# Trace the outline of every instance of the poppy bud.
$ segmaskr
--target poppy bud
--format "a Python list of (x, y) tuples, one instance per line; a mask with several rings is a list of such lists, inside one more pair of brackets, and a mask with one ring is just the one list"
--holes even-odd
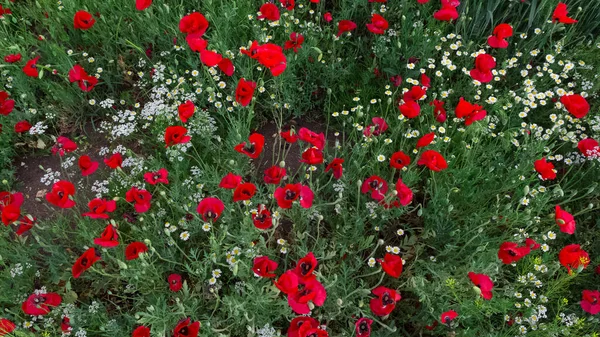
[(163, 196), (167, 195), (166, 194), (166, 192), (164, 191), (160, 191), (160, 195)]
[(564, 192), (560, 187), (556, 187), (554, 191), (554, 194), (559, 196), (562, 197), (564, 196)]
[(117, 260), (117, 262), (119, 266), (120, 269), (128, 269), (127, 264), (126, 264), (122, 261), (121, 260)]
[(362, 180), (358, 180), (357, 183), (357, 184), (359, 187), (362, 186), (362, 182), (363, 184)]
[(379, 239), (378, 241), (378, 245), (383, 245), (385, 243), (383, 239)]
[(523, 189), (525, 195), (529, 194), (530, 190), (530, 189), (528, 185), (524, 187), (524, 191)]
[(594, 190), (596, 186), (596, 184), (593, 185), (593, 186), (589, 188), (588, 193), (592, 193)]
[(594, 207), (593, 203), (591, 203), (588, 205), (588, 209), (592, 209)]
[(480, 288), (476, 286), (474, 286), (472, 287), (475, 292), (479, 295), (481, 295), (481, 291), (482, 292)]
[(359, 118), (363, 117), (364, 113), (363, 114), (362, 110), (359, 110), (357, 114), (358, 119)]
[(3, 181), (2, 179), (2, 183), (6, 185), (8, 184), (8, 182), (5, 178)]
[(279, 165), (281, 168), (285, 167), (285, 163), (286, 165), (285, 160), (284, 162), (283, 160), (279, 162)]
[(235, 163), (235, 161), (234, 160), (230, 160), (229, 163), (229, 165), (234, 165)]
[(144, 242), (147, 246), (150, 246), (151, 245), (151, 241), (149, 239), (145, 239)]
[(337, 301), (337, 305), (341, 307), (343, 304), (343, 300), (340, 298), (338, 298)]

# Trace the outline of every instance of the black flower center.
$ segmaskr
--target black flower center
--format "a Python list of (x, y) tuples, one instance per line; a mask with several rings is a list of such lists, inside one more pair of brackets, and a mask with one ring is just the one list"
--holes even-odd
[(302, 275), (304, 275), (308, 274), (311, 269), (312, 269), (312, 265), (309, 263), (302, 262), (300, 266)]
[(296, 197), (296, 193), (290, 190), (287, 190), (285, 195), (285, 199), (288, 200), (294, 200)]
[(392, 299), (388, 293), (384, 293), (382, 297), (382, 303), (385, 305), (389, 305), (394, 303), (394, 300)]
[(368, 331), (368, 325), (366, 321), (364, 321), (359, 324), (359, 331), (360, 333), (364, 333)]

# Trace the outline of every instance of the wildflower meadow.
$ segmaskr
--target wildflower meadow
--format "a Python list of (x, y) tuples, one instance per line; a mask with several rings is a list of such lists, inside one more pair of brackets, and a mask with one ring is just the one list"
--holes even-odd
[(600, 337), (600, 0), (199, 0), (0, 0), (0, 245), (0, 336), (281, 337), (456, 337)]

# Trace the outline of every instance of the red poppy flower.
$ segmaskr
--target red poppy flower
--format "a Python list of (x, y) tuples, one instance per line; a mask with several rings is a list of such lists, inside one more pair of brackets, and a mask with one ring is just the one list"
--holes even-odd
[(115, 227), (111, 224), (108, 224), (102, 233), (99, 238), (95, 238), (94, 240), (94, 244), (99, 245), (106, 248), (116, 247), (119, 244), (118, 239), (118, 234)]
[(197, 208), (197, 212), (201, 215), (204, 221), (216, 221), (220, 216), (224, 209), (224, 205), (222, 201), (217, 198), (209, 197), (210, 198), (205, 198), (201, 200)]
[(281, 6), (287, 9), (288, 10), (293, 10), (295, 6), (295, 0), (279, 0), (281, 4)]
[(280, 15), (279, 10), (275, 4), (271, 3), (264, 3), (260, 8), (260, 12), (261, 14), (256, 18), (259, 19), (266, 19), (272, 21), (276, 21), (280, 19)]
[(105, 213), (115, 212), (116, 208), (116, 203), (114, 200), (110, 200), (95, 198), (88, 203), (88, 207), (90, 211), (81, 215), (89, 217), (93, 219), (109, 219), (109, 215)]
[(159, 183), (165, 184), (169, 184), (168, 177), (168, 170), (164, 168), (162, 168), (157, 171), (153, 172), (148, 172), (144, 173), (144, 180), (148, 183), (152, 185), (155, 185)]
[(365, 194), (370, 192), (371, 196), (374, 200), (379, 201), (383, 200), (388, 190), (388, 186), (387, 182), (380, 177), (375, 175), (373, 175), (364, 181), (361, 187), (361, 193)]
[(445, 102), (434, 99), (435, 100), (429, 104), (433, 106), (434, 106), (434, 116), (436, 120), (437, 121), (441, 123), (445, 122), (447, 118), (447, 113), (444, 107)]
[(284, 50), (293, 49), (296, 54), (300, 48), (301, 48), (304, 41), (304, 37), (300, 34), (293, 31), (290, 35), (289, 40), (285, 42), (284, 46)]
[(298, 291), (299, 279), (298, 275), (292, 270), (288, 270), (281, 275), (274, 283), (274, 284), (279, 290), (285, 294), (292, 294)]
[(198, 12), (194, 12), (185, 16), (180, 20), (179, 24), (179, 28), (182, 33), (186, 34), (190, 34), (197, 33), (203, 35), (208, 28), (209, 24), (204, 15)]
[(375, 13), (374, 13), (371, 18), (371, 23), (366, 24), (368, 30), (373, 33), (376, 34), (384, 34), (387, 29), (388, 29), (389, 25), (388, 21), (380, 15)]
[(298, 139), (299, 138), (297, 133), (292, 129), (285, 131), (280, 131), (280, 135), (286, 142), (291, 144), (296, 142)]
[(511, 242), (503, 242), (500, 246), (498, 253), (498, 258), (505, 264), (509, 264), (514, 263), (518, 261), (530, 253), (530, 247), (526, 246), (519, 247), (517, 243)]
[(40, 57), (41, 56), (38, 56), (33, 59), (28, 61), (24, 67), (22, 69), (26, 76), (33, 77), (38, 77), (39, 73), (37, 67), (37, 63)]
[(589, 112), (590, 108), (589, 104), (585, 98), (578, 94), (572, 95), (565, 95), (561, 96), (560, 101), (565, 107), (567, 111), (576, 117), (580, 119), (586, 116)]
[(397, 169), (401, 169), (407, 166), (411, 163), (411, 159), (410, 158), (407, 154), (402, 151), (398, 151), (394, 153), (393, 153), (391, 157), (390, 158), (390, 167)]
[(299, 260), (295, 268), (296, 274), (303, 280), (314, 278), (313, 272), (317, 266), (318, 262), (312, 252), (310, 252)]
[(331, 22), (333, 20), (332, 15), (330, 12), (326, 12), (323, 16), (324, 20), (327, 22)]
[(314, 197), (313, 191), (307, 186), (298, 183), (296, 184), (288, 184), (283, 187), (279, 187), (275, 190), (274, 195), (275, 198), (279, 207), (286, 209), (291, 208), (294, 201), (299, 200), (301, 207), (306, 208), (310, 208), (312, 205)]
[(75, 192), (75, 188), (73, 184), (67, 181), (62, 180), (55, 183), (54, 184), (51, 191), (46, 194), (45, 197), (48, 202), (58, 207), (63, 208), (69, 208), (74, 207), (76, 203), (71, 199)]
[(540, 174), (542, 179), (545, 180), (554, 180), (556, 177), (556, 171), (554, 165), (550, 162), (547, 161), (545, 157), (541, 159), (537, 160), (534, 163), (534, 167), (536, 171)]
[(16, 329), (16, 325), (8, 319), (3, 318), (1, 319), (0, 320), (0, 336), (4, 336), (11, 333)]
[(217, 52), (206, 49), (205, 49), (201, 51), (200, 52), (200, 59), (202, 63), (208, 67), (212, 67), (216, 66), (221, 62), (223, 58), (221, 54), (217, 53)]
[(286, 68), (287, 64), (287, 59), (283, 53), (283, 49), (279, 46), (271, 43), (266, 43), (258, 48), (257, 59), (259, 63), (268, 68), (273, 76), (277, 76), (281, 74)]
[(257, 210), (257, 211), (252, 213), (252, 218), (254, 226), (259, 229), (264, 230), (269, 228), (272, 227), (272, 217), (270, 212), (266, 207), (265, 205), (261, 204), (259, 204)]
[(421, 156), (417, 162), (419, 166), (423, 165), (427, 166), (431, 170), (437, 172), (444, 170), (448, 168), (448, 164), (442, 155), (438, 152), (434, 150), (426, 150)]
[(330, 172), (328, 171), (332, 170), (334, 178), (339, 180), (342, 176), (343, 172), (343, 168), (342, 164), (344, 163), (344, 159), (340, 158), (334, 158), (326, 167), (325, 172)]
[(235, 202), (240, 201), (249, 200), (253, 197), (256, 192), (256, 186), (252, 183), (242, 183), (235, 188), (233, 196), (233, 201)]
[(426, 88), (429, 88), (431, 85), (431, 80), (426, 74), (422, 74), (421, 77), (420, 81), (422, 86)]
[(509, 24), (503, 23), (495, 27), (491, 36), (489, 36), (487, 42), (490, 47), (503, 49), (508, 47), (509, 43), (505, 39), (513, 35), (513, 28)]
[(51, 307), (55, 307), (61, 305), (62, 299), (60, 295), (56, 293), (51, 293), (37, 294), (33, 293), (22, 304), (22, 310), (26, 315), (37, 316), (49, 314)]
[(411, 119), (417, 117), (420, 113), (420, 109), (421, 111), (420, 105), (415, 101), (405, 101), (403, 104), (399, 105), (399, 109), (402, 115), (407, 118)]
[(580, 302), (581, 308), (586, 312), (592, 315), (596, 315), (596, 314), (600, 313), (600, 291), (583, 290), (582, 295), (582, 299)]
[(90, 13), (86, 11), (82, 10), (75, 12), (73, 23), (75, 29), (79, 29), (84, 30), (90, 29), (95, 23), (96, 21)]
[(132, 333), (132, 337), (150, 337), (150, 328), (143, 326), (139, 326), (139, 327), (135, 329)]
[(291, 320), (287, 333), (287, 337), (304, 337), (299, 334), (300, 330), (300, 329), (305, 323), (310, 325), (313, 328), (318, 328), (319, 326), (319, 322), (314, 319), (314, 318), (306, 316), (298, 316)]
[(457, 118), (465, 118), (465, 125), (468, 126), (472, 124), (473, 122), (481, 120), (486, 117), (486, 110), (481, 109), (484, 107), (476, 104), (472, 104), (461, 97), (455, 111)]
[(130, 203), (134, 201), (134, 207), (137, 213), (142, 213), (146, 212), (150, 209), (152, 196), (148, 191), (143, 189), (139, 189), (135, 186), (126, 192), (126, 201)]
[(196, 109), (195, 105), (194, 104), (191, 100), (189, 100), (184, 103), (179, 105), (178, 108), (178, 114), (180, 119), (183, 123), (187, 123), (188, 119), (192, 117)]
[[(17, 133), (21, 133), (28, 132), (31, 128), (32, 127), (30, 123), (28, 121), (24, 120), (17, 122), (14, 127), (15, 132)], [(2, 109), (0, 106), (0, 110)]]
[[(300, 337), (327, 337), (329, 336), (327, 332), (319, 327), (320, 326), (314, 327), (313, 327), (311, 323), (307, 322), (304, 322), (300, 327), (298, 333)], [(314, 0), (313, 0), (310, 2), (319, 2)]]
[(389, 208), (395, 207), (406, 206), (412, 202), (413, 198), (413, 192), (408, 186), (404, 184), (401, 178), (399, 178), (395, 185), (395, 196), (393, 200), (388, 203), (383, 203), (383, 199), (381, 202), (384, 204), (384, 207)]
[(106, 159), (104, 159), (104, 163), (110, 168), (114, 169), (122, 167), (121, 166), (123, 161), (122, 156), (120, 153), (114, 153), (110, 158)]
[(383, 133), (384, 132), (388, 129), (388, 125), (383, 118), (379, 117), (373, 117), (372, 120), (372, 124), (366, 127), (363, 132), (364, 136), (369, 137), (372, 135), (377, 136)]
[(311, 147), (302, 153), (302, 157), (301, 162), (306, 163), (310, 165), (315, 165), (322, 164), (324, 160), (322, 151), (314, 147)]
[(492, 291), (494, 285), (490, 277), (484, 274), (477, 274), (473, 272), (468, 272), (468, 276), (473, 284), (477, 287), (480, 293), (481, 297), (487, 300), (491, 300), (493, 296)]
[(253, 266), (252, 271), (257, 275), (264, 278), (272, 278), (276, 277), (276, 274), (272, 272), (277, 269), (278, 265), (277, 262), (271, 260), (266, 256), (258, 256), (253, 261)]
[(205, 50), (206, 50), (208, 43), (205, 39), (202, 38), (202, 34), (198, 33), (191, 33), (186, 36), (186, 41), (191, 50), (199, 53)]
[(381, 265), (385, 273), (394, 278), (399, 278), (403, 270), (403, 261), (401, 257), (397, 255), (389, 253), (385, 253), (384, 259), (378, 259), (378, 261)]
[(591, 138), (586, 138), (578, 142), (578, 148), (582, 154), (586, 157), (600, 157), (600, 149), (598, 141), (595, 140)]
[(77, 82), (81, 90), (85, 92), (90, 92), (95, 86), (98, 82), (97, 78), (93, 76), (89, 76), (85, 70), (79, 65), (75, 65), (69, 72), (69, 82)]
[(14, 100), (10, 100), (8, 99), (9, 95), (8, 93), (4, 91), (0, 91), (0, 114), (6, 116), (12, 112), (14, 108), (15, 102)]
[(236, 102), (245, 107), (249, 105), (252, 99), (256, 86), (256, 82), (248, 81), (243, 78), (241, 78), (238, 83), (236, 90), (235, 96)]
[(166, 128), (164, 137), (165, 143), (165, 147), (169, 147), (174, 145), (186, 143), (191, 140), (191, 136), (187, 135), (187, 128), (180, 126), (170, 126)]
[(427, 146), (433, 141), (435, 137), (435, 133), (433, 132), (426, 134), (420, 138), (417, 142), (416, 147), (419, 148)]
[(567, 24), (571, 24), (579, 22), (578, 21), (572, 18), (568, 17), (568, 13), (567, 6), (565, 3), (560, 2), (555, 9), (552, 16), (552, 22), (554, 23), (557, 21), (561, 23)]
[(77, 148), (77, 144), (68, 138), (63, 136), (59, 136), (57, 139), (56, 143), (52, 148), (52, 153), (54, 154), (58, 153), (60, 156), (64, 156), (65, 154), (76, 150)]
[(1, 219), (5, 226), (7, 226), (18, 220), (21, 214), (21, 210), (19, 205), (13, 203), (2, 207), (1, 213)]
[(357, 26), (353, 21), (349, 20), (341, 20), (338, 24), (338, 30), (337, 37), (340, 37), (343, 33), (352, 31), (352, 30), (356, 29)]
[(456, 6), (454, 6), (450, 4), (444, 4), (443, 2), (441, 9), (435, 12), (433, 16), (436, 20), (443, 21), (450, 21), (455, 20), (457, 19), (459, 15), (457, 9), (456, 11)]
[[(135, 0), (136, 5), (136, 9), (139, 11), (142, 11), (148, 8), (152, 4), (152, 0)], [(148, 332), (149, 334), (149, 329)], [(141, 326), (140, 328), (142, 328)]]
[(173, 337), (197, 337), (200, 329), (200, 322), (196, 321), (197, 322), (192, 322), (190, 318), (180, 320), (174, 329), (173, 333)]
[(128, 245), (125, 250), (125, 254), (126, 260), (133, 260), (139, 258), (139, 255), (148, 251), (148, 247), (142, 242), (136, 241), (138, 242), (133, 242)]
[(182, 276), (179, 274), (173, 273), (168, 276), (168, 282), (170, 290), (174, 292), (178, 292), (183, 286), (182, 280)]
[(21, 61), (22, 57), (23, 56), (19, 53), (15, 54), (11, 54), (7, 55), (4, 57), (4, 61), (7, 63), (15, 63)]
[(453, 310), (449, 310), (441, 314), (440, 318), (440, 322), (441, 322), (446, 325), (449, 326), (454, 319), (458, 317), (458, 316), (457, 312)]
[(375, 315), (380, 316), (385, 316), (390, 314), (394, 309), (397, 302), (401, 300), (401, 295), (393, 289), (387, 288), (383, 286), (379, 286), (371, 292), (377, 297), (370, 300), (370, 306), (371, 310)]
[(470, 75), (473, 79), (478, 81), (482, 83), (487, 83), (492, 80), (494, 76), (492, 72), (493, 68), (496, 66), (496, 62), (494, 58), (489, 54), (479, 54), (475, 60), (475, 68), (470, 71)]
[(277, 165), (270, 167), (264, 171), (264, 182), (267, 184), (275, 184), (275, 185), (279, 184), (286, 174), (286, 169)]
[[(287, 298), (289, 307), (297, 314), (310, 314), (310, 307), (308, 303), (311, 302), (317, 306), (323, 306), (327, 296), (326, 291), (322, 284), (315, 278), (310, 278), (308, 279), (299, 279), (299, 286), (297, 291), (288, 294)], [(302, 333), (302, 326), (300, 329), (300, 336), (311, 336)]]
[(101, 259), (99, 255), (94, 247), (93, 247), (86, 250), (75, 262), (72, 267), (72, 274), (74, 278), (79, 278), (82, 273), (87, 270), (95, 263)]
[(530, 238), (526, 238), (525, 243), (525, 245), (531, 249), (532, 250), (536, 250), (540, 248), (542, 246), (534, 240)]
[(260, 46), (257, 41), (253, 41), (253, 42), (249, 49), (241, 49), (240, 51), (244, 54), (254, 59), (258, 60), (259, 63), (268, 68), (273, 76), (278, 76), (286, 69), (287, 63), (286, 57), (283, 53), (283, 49), (279, 46), (271, 43), (267, 43)]
[(68, 316), (64, 316), (61, 321), (61, 329), (64, 334), (70, 334), (70, 333), (72, 330), (72, 328), (70, 324), (70, 319)]
[(318, 134), (308, 129), (309, 128), (302, 127), (298, 132), (298, 137), (299, 139), (312, 145), (318, 149), (323, 150), (325, 145), (325, 137), (323, 133)]
[(576, 223), (573, 215), (565, 211), (558, 205), (556, 205), (555, 210), (555, 221), (559, 228), (561, 232), (569, 234), (574, 234), (576, 227)]
[(404, 93), (403, 96), (404, 101), (417, 101), (421, 99), (425, 96), (426, 92), (426, 89), (422, 86), (418, 85), (413, 85), (410, 90)]
[(235, 146), (234, 150), (240, 153), (244, 154), (253, 159), (257, 159), (262, 152), (264, 146), (265, 140), (263, 135), (256, 133), (254, 133), (249, 136), (248, 142), (243, 142)]
[(228, 76), (231, 77), (235, 71), (235, 67), (230, 59), (226, 58), (222, 58), (222, 59), (218, 64), (219, 69)]
[(564, 247), (559, 253), (559, 262), (568, 270), (569, 274), (572, 274), (572, 269), (585, 269), (590, 262), (589, 256), (587, 252), (581, 249), (580, 245), (576, 244), (572, 244)]
[(373, 322), (374, 321), (370, 319), (365, 317), (361, 317), (355, 324), (356, 336), (359, 337), (370, 337), (371, 331), (371, 326)]
[(230, 172), (231, 173), (229, 173), (223, 177), (219, 184), (220, 189), (221, 188), (230, 189), (234, 189), (240, 185), (242, 181), (242, 177), (240, 175), (236, 175)]
[(14, 193), (3, 191), (4, 192), (0, 192), (0, 211), (2, 211), (4, 207), (8, 205), (13, 204), (20, 207), (23, 204), (24, 200), (23, 194), (19, 192)]

